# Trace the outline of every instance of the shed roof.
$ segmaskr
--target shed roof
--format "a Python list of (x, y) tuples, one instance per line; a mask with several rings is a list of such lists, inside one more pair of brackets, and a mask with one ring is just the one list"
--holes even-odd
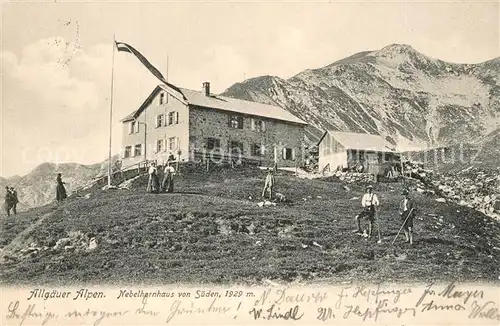
[(300, 124), (307, 125), (307, 123), (280, 107), (256, 102), (237, 99), (213, 94), (206, 96), (200, 91), (183, 88), (179, 88), (181, 94), (165, 85), (158, 85), (155, 89), (142, 105), (140, 108), (131, 113), (121, 121), (127, 121), (136, 118), (147, 106), (152, 100), (158, 91), (162, 89), (173, 95), (182, 96), (181, 101), (188, 105), (192, 105), (204, 108), (209, 108), (268, 118)]
[(370, 151), (383, 152), (394, 152), (396, 151), (395, 147), (382, 137), (383, 136), (378, 135), (363, 133), (346, 132), (334, 131), (327, 131), (320, 141), (321, 142), (326, 134), (330, 134), (334, 139), (340, 143), (347, 149), (353, 149)]

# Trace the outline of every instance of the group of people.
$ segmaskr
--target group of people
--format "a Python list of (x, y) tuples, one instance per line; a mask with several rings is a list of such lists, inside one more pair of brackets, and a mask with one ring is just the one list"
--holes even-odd
[[(377, 195), (373, 191), (373, 187), (370, 185), (366, 187), (366, 193), (363, 195), (361, 203), (363, 208), (362, 212), (356, 215), (355, 218), (357, 224), (357, 228), (354, 232), (369, 238), (371, 238), (374, 225), (376, 221), (376, 211), (380, 204)], [(401, 228), (404, 232), (405, 236), (405, 241), (413, 245), (413, 221), (416, 214), (415, 209), (416, 209), (414, 201), (410, 197), (409, 192), (406, 188), (403, 192), (403, 198), (400, 203), (399, 212), (400, 218), (402, 222)], [(365, 219), (369, 221), (368, 232), (361, 228), (361, 219)], [(381, 241), (380, 236), (380, 228), (378, 228), (379, 236), (379, 242)]]
[(9, 215), (10, 217), (11, 210), (16, 216), (17, 212), (17, 205), (19, 202), (17, 192), (13, 187), (5, 186), (6, 191), (4, 207), (8, 217)]
[[(11, 216), (11, 210), (17, 216), (17, 204), (19, 203), (18, 194), (14, 187), (5, 186), (6, 193), (5, 195), (4, 208), (7, 216)], [(64, 184), (66, 183), (62, 181), (61, 173), (59, 173), (56, 180), (57, 184), (56, 189), (56, 199), (58, 202), (62, 201), (67, 198), (66, 190)]]
[[(353, 232), (368, 238), (371, 238), (376, 220), (376, 212), (380, 204), (378, 197), (373, 191), (373, 187), (368, 185), (361, 201), (362, 211), (355, 216), (357, 227)], [(163, 169), (163, 178), (161, 184), (157, 166), (155, 162), (151, 163), (148, 172), (149, 176), (147, 188), (147, 192), (154, 193), (165, 192), (172, 193), (174, 190), (174, 175), (177, 173), (169, 160)], [(400, 230), (404, 231), (406, 241), (413, 245), (413, 222), (415, 215), (415, 202), (410, 198), (409, 191), (405, 189), (403, 192), (403, 198), (400, 203), (399, 211), (402, 224)], [(8, 216), (10, 216), (11, 209), (17, 215), (17, 205), (19, 202), (16, 190), (12, 187), (6, 186), (5, 205), (5, 209)], [(276, 183), (273, 170), (268, 168), (262, 195), (263, 198), (273, 199), (273, 191)], [(57, 176), (56, 198), (59, 203), (68, 197), (60, 172)], [(368, 221), (368, 230), (363, 230), (360, 222), (364, 219)], [(377, 224), (379, 235), (379, 242), (381, 241), (380, 234), (380, 229)]]
[(148, 170), (149, 177), (148, 182), (147, 188), (147, 192), (154, 193), (158, 193), (163, 192), (172, 193), (174, 190), (174, 176), (176, 172), (171, 161), (168, 161), (163, 170), (163, 179), (160, 185), (160, 178), (159, 174), (158, 169), (155, 162), (151, 163), (151, 164)]
[[(361, 201), (362, 211), (355, 216), (356, 225), (357, 227), (353, 232), (368, 238), (371, 238), (376, 220), (376, 211), (380, 204), (378, 197), (373, 191), (373, 185), (368, 185)], [(400, 230), (403, 230), (405, 235), (405, 241), (413, 245), (413, 221), (416, 214), (414, 200), (410, 198), (409, 192), (406, 188), (403, 192), (403, 198), (400, 203), (399, 214), (402, 224)], [(272, 169), (268, 169), (262, 193), (262, 197), (272, 199), (273, 195), (273, 189), (276, 183)], [(368, 221), (368, 230), (362, 229), (361, 222), (363, 219)], [(379, 235), (379, 242), (381, 242), (380, 229), (377, 224)]]

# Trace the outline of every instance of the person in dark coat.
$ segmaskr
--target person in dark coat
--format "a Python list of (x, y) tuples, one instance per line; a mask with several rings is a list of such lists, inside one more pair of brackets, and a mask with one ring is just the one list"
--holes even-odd
[(64, 187), (65, 182), (63, 182), (61, 177), (61, 173), (58, 173), (57, 178), (56, 197), (57, 201), (62, 201), (67, 198), (67, 194), (66, 192), (65, 185)]
[(17, 192), (14, 188), (15, 187), (10, 187), (11, 197), (11, 207), (15, 215), (17, 215), (17, 205), (19, 202)]
[(6, 191), (5, 200), (4, 204), (4, 208), (7, 214), (7, 216), (10, 216), (10, 212), (12, 200), (12, 195), (8, 186), (5, 187)]
[(172, 193), (174, 190), (174, 180), (175, 170), (173, 167), (171, 162), (168, 162), (164, 170), (164, 173), (161, 187), (162, 191)]
[(409, 242), (411, 246), (413, 243), (413, 222), (415, 215), (415, 205), (414, 200), (410, 198), (408, 190), (404, 190), (403, 193), (404, 198), (401, 202), (400, 209), (400, 216), (403, 223), (404, 223), (403, 228), (405, 234), (406, 240), (405, 242)]

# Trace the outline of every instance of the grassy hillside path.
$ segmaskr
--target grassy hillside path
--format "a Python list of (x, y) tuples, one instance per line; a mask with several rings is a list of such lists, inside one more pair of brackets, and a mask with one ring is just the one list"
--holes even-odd
[[(401, 185), (377, 183), (374, 187), (381, 201), (380, 224), (384, 242), (377, 244), (377, 237), (367, 240), (352, 233), (354, 217), (359, 211), (364, 184), (350, 184), (347, 191), (340, 182), (298, 179), (289, 175), (277, 176), (277, 190), (292, 200), (292, 204), (267, 207), (257, 206), (264, 177), (260, 171), (229, 171), (220, 173), (183, 175), (176, 179), (176, 194), (145, 194), (146, 177), (138, 179), (129, 190), (94, 191), (89, 198), (70, 199), (51, 213), (33, 212), (18, 219), (19, 226), (12, 226), (1, 233), (11, 239), (4, 244), (16, 250), (23, 241), (27, 247), (32, 241), (40, 247), (53, 248), (57, 241), (72, 234), (82, 234), (86, 240), (95, 236), (97, 247), (90, 251), (83, 246), (72, 244), (68, 250), (42, 250), (36, 256), (0, 263), (0, 279), (2, 283), (28, 284), (34, 282), (40, 283), (69, 284), (73, 282), (106, 284), (133, 283), (147, 284), (170, 283), (259, 283), (267, 281), (282, 282), (315, 282), (323, 280), (330, 282), (372, 282), (449, 280), (464, 281), (496, 281), (500, 274), (500, 223), (474, 210), (451, 203), (439, 203), (432, 195), (414, 194), (419, 209), (415, 225), (415, 243), (413, 247), (404, 244), (402, 235), (394, 246), (389, 245), (401, 225), (398, 215)], [(29, 221), (36, 225), (29, 228)]]

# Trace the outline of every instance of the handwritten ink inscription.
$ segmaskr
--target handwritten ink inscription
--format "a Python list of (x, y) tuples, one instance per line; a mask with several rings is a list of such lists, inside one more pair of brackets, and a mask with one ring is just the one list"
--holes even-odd
[(263, 319), (270, 320), (274, 319), (287, 320), (300, 320), (305, 315), (302, 313), (300, 313), (300, 307), (297, 305), (283, 311), (275, 304), (273, 304), (269, 308), (265, 310), (261, 308), (260, 309), (254, 308), (248, 312), (252, 316), (254, 320)]
[[(308, 324), (342, 323), (348, 320), (355, 323), (367, 322), (388, 323), (418, 323), (419, 318), (451, 318), (475, 320), (481, 324), (497, 324), (500, 320), (500, 313), (497, 292), (492, 294), (491, 290), (461, 285), (452, 282), (444, 285), (430, 284), (419, 287), (372, 285), (346, 286), (327, 289), (278, 287), (249, 291), (241, 289), (189, 289), (185, 291), (171, 291), (160, 289), (122, 289), (99, 291), (85, 288), (74, 290), (65, 290), (37, 288), (27, 291), (26, 295), (6, 303), (2, 307), (2, 320), (7, 325), (31, 325), (88, 324), (96, 325), (119, 324), (131, 317), (138, 322), (158, 325), (165, 324), (190, 323), (205, 317), (214, 318), (221, 324), (230, 323), (236, 319), (245, 322), (283, 323), (302, 322)], [(66, 300), (72, 304), (66, 305), (62, 304)]]
[[(15, 302), (11, 302), (8, 307), (8, 312), (6, 318), (8, 320), (17, 320), (17, 325), (21, 326), (25, 324), (33, 324), (34, 322), (38, 322), (42, 325), (46, 325), (50, 321), (54, 319), (58, 319), (62, 316), (48, 311), (42, 312), (43, 308), (38, 308), (36, 304), (29, 304), (26, 309), (21, 309), (19, 301)], [(95, 310), (88, 308), (83, 310), (73, 310), (64, 314), (64, 319), (82, 319), (87, 320), (89, 317), (94, 325), (100, 324), (105, 318), (121, 317), (127, 314), (128, 310), (121, 311), (117, 311)]]
[(500, 312), (498, 308), (498, 303), (490, 300), (485, 300), (485, 294), (483, 290), (475, 289), (459, 289), (454, 281), (443, 288), (440, 288), (433, 283), (427, 285), (417, 302), (416, 301), (415, 307), (420, 309), (422, 313), (435, 311), (462, 312), (467, 313), (467, 318), (472, 319), (488, 319), (500, 321)]

